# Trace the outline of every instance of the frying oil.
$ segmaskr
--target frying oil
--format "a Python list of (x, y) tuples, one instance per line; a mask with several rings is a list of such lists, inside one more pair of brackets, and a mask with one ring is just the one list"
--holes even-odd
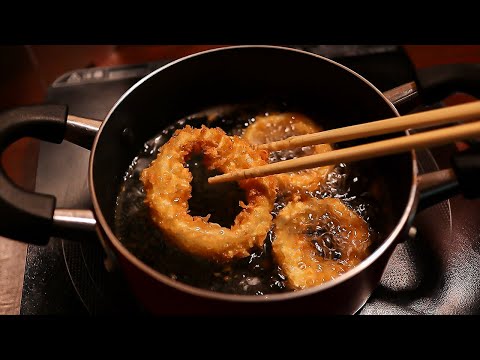
[[(249, 257), (220, 265), (182, 252), (164, 240), (162, 233), (152, 221), (148, 206), (144, 203), (145, 193), (140, 177), (141, 172), (153, 161), (162, 145), (167, 142), (174, 132), (188, 124), (193, 127), (204, 125), (223, 128), (228, 134), (241, 136), (247, 127), (255, 121), (255, 115), (259, 114), (258, 109), (252, 108), (238, 108), (241, 110), (195, 115), (181, 120), (166, 128), (158, 135), (145, 143), (143, 148), (133, 160), (125, 174), (117, 200), (115, 216), (115, 232), (120, 241), (139, 259), (154, 269), (176, 280), (197, 287), (219, 292), (249, 295), (261, 295), (289, 291), (286, 285), (286, 278), (272, 256), (272, 242), (276, 240), (273, 228), (268, 232), (262, 248), (254, 250)], [(207, 170), (203, 164), (202, 154), (193, 154), (186, 164), (193, 176), (192, 187), (192, 197), (189, 201), (189, 214), (193, 216), (205, 216), (210, 214), (209, 221), (218, 223), (222, 226), (229, 228), (242, 209), (239, 205), (240, 200), (246, 203), (245, 194), (236, 183), (208, 184), (207, 178), (219, 173)], [(357, 167), (340, 163), (328, 175), (326, 181), (313, 192), (304, 191), (302, 196), (321, 198), (330, 197), (339, 198), (368, 223), (374, 246), (381, 235), (382, 230), (377, 221), (378, 205), (370, 191), (371, 185), (370, 178)], [(327, 213), (321, 221), (322, 227), (305, 228), (305, 233), (310, 239), (319, 256), (337, 260), (343, 256), (334, 243), (342, 240), (339, 236), (342, 232), (334, 226)], [(312, 154), (312, 148), (306, 147), (298, 149), (270, 152), (270, 163)], [(271, 212), (274, 219), (290, 200), (288, 194), (278, 196)], [(291, 136), (288, 126), (285, 130), (285, 137)]]

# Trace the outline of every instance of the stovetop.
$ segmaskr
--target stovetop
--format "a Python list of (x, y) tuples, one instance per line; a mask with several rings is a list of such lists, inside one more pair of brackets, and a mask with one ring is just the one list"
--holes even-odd
[[(417, 236), (397, 246), (384, 274), (380, 285), (359, 314), (448, 314), (452, 313), (467, 314), (480, 312), (480, 258), (480, 201), (468, 201), (458, 196), (424, 211), (416, 216)], [(72, 242), (54, 237), (45, 247), (28, 245), (21, 310), (21, 314), (140, 314), (145, 312), (132, 295), (120, 271), (107, 272), (104, 266), (104, 253), (99, 241), (93, 236), (80, 242)], [(46, 103), (68, 103), (70, 113), (83, 117), (103, 119), (119, 97), (142, 77), (166, 63), (162, 62), (112, 67), (79, 69), (62, 75), (49, 88)], [(36, 181), (37, 192), (53, 194), (57, 197), (57, 206), (64, 208), (91, 208), (91, 203), (88, 191), (87, 174), (89, 151), (67, 142), (58, 145), (41, 142)], [(344, 45), (292, 45), (331, 58), (353, 69), (384, 91), (413, 80), (412, 65), (401, 47), (389, 45), (361, 46)], [(425, 172), (448, 167), (452, 146), (448, 146), (418, 153), (420, 170)]]

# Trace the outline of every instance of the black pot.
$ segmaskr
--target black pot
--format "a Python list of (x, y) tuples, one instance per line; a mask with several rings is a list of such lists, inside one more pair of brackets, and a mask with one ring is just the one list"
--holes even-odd
[(330, 282), (307, 290), (261, 296), (232, 295), (195, 288), (173, 280), (143, 263), (124, 247), (113, 232), (115, 204), (121, 182), (126, 170), (145, 142), (174, 121), (213, 106), (264, 101), (280, 102), (285, 101), (312, 114), (318, 114), (324, 128), (335, 128), (399, 115), (395, 105), (404, 106), (418, 100), (417, 85), (428, 100), (438, 100), (457, 90), (478, 94), (480, 72), (476, 65), (459, 65), (452, 67), (437, 67), (419, 75), (416, 83), (406, 84), (383, 94), (364, 78), (344, 66), (326, 58), (294, 49), (269, 46), (238, 46), (207, 51), (177, 60), (146, 76), (125, 93), (114, 106), (103, 122), (68, 115), (67, 106), (45, 105), (19, 108), (3, 112), (0, 116), (0, 151), (21, 137), (30, 136), (56, 143), (68, 140), (90, 149), (89, 186), (94, 210), (57, 209), (53, 196), (28, 192), (14, 185), (0, 167), (0, 235), (39, 245), (46, 244), (51, 236), (77, 237), (86, 231), (96, 230), (109, 257), (119, 263), (134, 292), (146, 307), (154, 313), (203, 313), (278, 312), (283, 311), (303, 313), (355, 313), (366, 301), (379, 282), (389, 258), (398, 242), (407, 236), (418, 205), (427, 206), (454, 194), (463, 188), (470, 196), (476, 195), (471, 186), (474, 171), (464, 177), (463, 167), (472, 168), (469, 158), (457, 162), (458, 180), (452, 170), (418, 176), (416, 154), (412, 152), (359, 162), (383, 187), (383, 196), (390, 198), (382, 213), (386, 237), (374, 252), (358, 266)]

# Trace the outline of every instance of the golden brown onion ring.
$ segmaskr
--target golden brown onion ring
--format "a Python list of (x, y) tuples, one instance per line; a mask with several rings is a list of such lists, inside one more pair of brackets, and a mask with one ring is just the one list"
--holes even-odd
[(191, 186), (192, 174), (184, 165), (191, 153), (203, 152), (205, 162), (208, 168), (228, 172), (266, 164), (267, 152), (255, 150), (243, 139), (227, 136), (224, 131), (218, 128), (208, 128), (204, 126), (200, 129), (195, 129), (187, 125), (184, 129), (176, 131), (172, 138), (161, 148), (157, 158), (140, 174), (146, 191), (146, 202), (150, 208), (153, 220), (162, 231), (168, 240), (181, 249), (191, 254), (220, 262), (248, 256), (252, 248), (261, 246), (271, 225), (271, 212), (276, 195), (276, 180), (271, 177), (256, 178), (239, 181), (239, 186), (246, 191), (247, 205), (240, 203), (243, 209), (236, 218), (231, 228), (222, 227), (216, 223), (207, 222), (209, 217), (189, 216), (188, 200), (191, 196)]
[(371, 242), (367, 223), (338, 199), (331, 198), (321, 199), (311, 198), (305, 201), (292, 202), (282, 209), (274, 221), (276, 237), (273, 242), (273, 256), (286, 276), (288, 287), (297, 290), (318, 285), (333, 279), (355, 266), (368, 256)]
[[(285, 139), (292, 136), (302, 135), (321, 131), (322, 129), (308, 117), (300, 113), (282, 113), (265, 116), (255, 116), (255, 122), (247, 127), (243, 136), (250, 144), (257, 145)], [(325, 166), (317, 168), (275, 175), (279, 184), (279, 189), (284, 193), (294, 195), (304, 193), (305, 191), (312, 192), (319, 188), (320, 184), (325, 181), (327, 175), (333, 168), (333, 166)], [(328, 144), (322, 144), (313, 146), (301, 148), (294, 150), (284, 150), (279, 152), (279, 156), (285, 156), (292, 155), (296, 157), (323, 153), (327, 151), (331, 151), (332, 147)]]

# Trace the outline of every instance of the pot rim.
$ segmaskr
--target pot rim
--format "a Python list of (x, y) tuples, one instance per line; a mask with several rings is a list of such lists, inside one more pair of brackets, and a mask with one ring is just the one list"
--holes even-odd
[(240, 45), (212, 49), (189, 55), (173, 61), (159, 68), (141, 79), (126, 91), (113, 106), (102, 123), (95, 137), (90, 156), (88, 174), (89, 188), (95, 215), (99, 224), (116, 251), (119, 253), (139, 270), (158, 281), (178, 290), (200, 297), (235, 302), (257, 302), (289, 300), (321, 292), (340, 284), (356, 276), (370, 266), (385, 253), (388, 248), (394, 245), (404, 229), (413, 219), (418, 201), (417, 188), (418, 166), (415, 152), (411, 150), (412, 162), (412, 183), (408, 201), (402, 216), (393, 230), (378, 248), (358, 265), (352, 269), (332, 280), (320, 285), (306, 289), (276, 294), (256, 295), (243, 295), (223, 293), (199, 288), (174, 280), (150, 267), (135, 256), (119, 241), (108, 224), (101, 211), (96, 195), (95, 186), (93, 180), (93, 166), (96, 148), (104, 127), (115, 110), (130, 93), (149, 79), (165, 69), (190, 58), (220, 51), (232, 50), (246, 48), (254, 48), (275, 49), (296, 52), (315, 57), (340, 67), (360, 79), (378, 93), (394, 112), (396, 116), (400, 116), (399, 112), (387, 97), (370, 82), (365, 78), (349, 68), (326, 57), (302, 50), (282, 46), (264, 45)]

